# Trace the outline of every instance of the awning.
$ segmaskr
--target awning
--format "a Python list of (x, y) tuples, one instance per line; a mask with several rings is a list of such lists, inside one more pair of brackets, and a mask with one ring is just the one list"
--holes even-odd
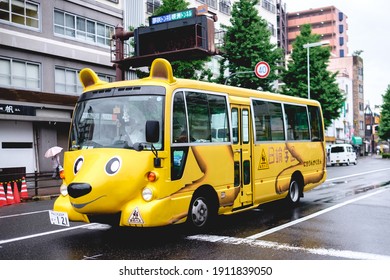
[(363, 143), (363, 141), (361, 137), (353, 136), (352, 139), (352, 144), (355, 145), (362, 145)]

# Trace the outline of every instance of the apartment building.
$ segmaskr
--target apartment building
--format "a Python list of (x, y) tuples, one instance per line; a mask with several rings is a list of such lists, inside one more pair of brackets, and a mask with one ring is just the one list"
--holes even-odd
[(347, 29), (348, 31), (347, 16), (334, 6), (327, 6), (329, 7), (316, 8), (294, 12), (290, 12), (287, 14), (288, 28), (288, 38), (289, 42), (288, 51), (291, 52), (292, 48), (292, 44), (297, 36), (300, 34), (300, 27), (304, 24), (310, 24), (312, 27), (312, 32), (321, 35), (323, 41), (328, 41), (332, 49), (332, 53), (337, 57), (343, 57), (348, 55), (348, 45), (347, 47), (348, 40)]
[(110, 39), (116, 25), (123, 23), (123, 12), (122, 1), (116, 0), (83, 1), (77, 0), (48, 1), (42, 0), (9, 0), (0, 2), (0, 170), (13, 169), (19, 172), (47, 171), (52, 170), (49, 160), (44, 157), (45, 151), (49, 148), (57, 145), (66, 148), (68, 144), (68, 134), (73, 108), (82, 89), (78, 79), (78, 71), (85, 67), (93, 68), (103, 80), (115, 80), (115, 71), (112, 66), (110, 55)]

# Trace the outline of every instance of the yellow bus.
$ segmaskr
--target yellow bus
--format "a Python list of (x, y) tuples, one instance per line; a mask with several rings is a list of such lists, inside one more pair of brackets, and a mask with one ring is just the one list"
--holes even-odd
[(326, 159), (322, 113), (320, 105), (317, 101), (198, 81), (174, 78), (170, 63), (164, 59), (157, 59), (152, 62), (149, 77), (143, 79), (108, 83), (101, 81), (91, 69), (84, 69), (79, 73), (84, 90), (75, 107), (70, 134), (69, 149), (64, 156), (63, 184), (60, 189), (61, 193), (54, 203), (53, 213), (65, 215), (68, 221), (99, 222), (136, 227), (154, 227), (187, 222), (195, 228), (206, 228), (217, 215), (227, 215), (255, 208), (264, 203), (284, 199), (293, 205), (298, 203), (305, 192), (324, 182), (326, 178)]

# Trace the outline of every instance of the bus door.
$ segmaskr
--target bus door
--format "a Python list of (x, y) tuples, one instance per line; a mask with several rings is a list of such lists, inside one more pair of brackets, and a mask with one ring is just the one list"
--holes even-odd
[(250, 106), (232, 105), (232, 117), (233, 139), (234, 167), (234, 184), (236, 188), (240, 187), (240, 192), (234, 203), (233, 208), (237, 210), (240, 208), (250, 207), (253, 203), (253, 196), (251, 166), (251, 127)]

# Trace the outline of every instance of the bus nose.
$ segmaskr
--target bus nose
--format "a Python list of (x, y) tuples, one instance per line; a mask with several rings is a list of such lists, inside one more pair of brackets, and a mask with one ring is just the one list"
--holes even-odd
[(77, 198), (85, 195), (91, 192), (92, 188), (88, 183), (71, 183), (68, 187), (68, 194), (73, 198)]

